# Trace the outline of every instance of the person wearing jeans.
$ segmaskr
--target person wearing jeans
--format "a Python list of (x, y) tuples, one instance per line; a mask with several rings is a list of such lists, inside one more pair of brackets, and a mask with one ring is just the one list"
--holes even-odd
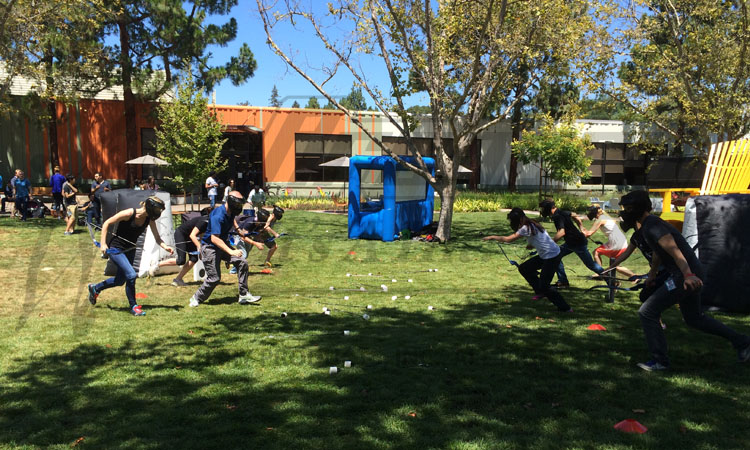
[(620, 204), (624, 209), (620, 214), (624, 231), (633, 228), (640, 231), (645, 241), (652, 250), (651, 270), (645, 283), (650, 286), (656, 282), (657, 273), (662, 266), (670, 276), (644, 302), (638, 311), (648, 349), (652, 359), (637, 366), (647, 371), (667, 370), (670, 365), (665, 334), (659, 320), (663, 311), (675, 304), (679, 304), (681, 313), (685, 322), (689, 327), (724, 338), (729, 341), (736, 351), (740, 362), (750, 361), (750, 337), (733, 330), (719, 321), (704, 314), (701, 308), (701, 292), (705, 275), (702, 265), (686, 240), (677, 229), (660, 218), (650, 214), (652, 208), (648, 193), (644, 191), (634, 191), (622, 197)]
[(99, 294), (104, 290), (125, 284), (125, 291), (131, 313), (135, 316), (141, 316), (146, 315), (141, 306), (137, 304), (135, 296), (135, 284), (137, 275), (133, 267), (136, 245), (141, 234), (149, 227), (157, 244), (171, 255), (174, 250), (161, 240), (156, 224), (157, 220), (165, 208), (164, 202), (156, 196), (151, 196), (141, 203), (140, 207), (123, 210), (106, 220), (102, 226), (101, 236), (106, 238), (109, 227), (117, 224), (115, 232), (109, 244), (103, 241), (100, 246), (103, 255), (107, 255), (117, 267), (116, 276), (107, 279), (97, 284), (88, 284), (88, 301), (95, 306)]
[(240, 230), (235, 217), (241, 213), (245, 202), (243, 196), (237, 191), (231, 191), (226, 202), (213, 209), (210, 214), (207, 228), (201, 239), (201, 257), (206, 273), (203, 283), (189, 300), (189, 307), (197, 307), (208, 299), (221, 279), (221, 272), (220, 265), (222, 261), (228, 261), (237, 269), (239, 293), (238, 303), (243, 305), (257, 302), (261, 300), (261, 296), (253, 296), (248, 290), (247, 280), (248, 276), (248, 267), (241, 250), (232, 248), (228, 243), (229, 231), (233, 228), (243, 236), (246, 232)]
[(25, 178), (25, 173), (22, 171), (18, 171), (18, 176), (15, 180), (14, 185), (15, 209), (20, 212), (22, 221), (26, 221), (28, 213), (28, 204), (31, 187), (29, 180)]
[(214, 178), (215, 172), (211, 171), (209, 176), (206, 180), (205, 185), (210, 202), (210, 209), (213, 210), (216, 204), (216, 198), (218, 194), (217, 189), (219, 185)]
[[(600, 275), (604, 269), (594, 261), (588, 250), (588, 241), (586, 237), (579, 228), (582, 224), (581, 220), (573, 213), (558, 209), (552, 199), (546, 199), (539, 203), (540, 211), (542, 217), (551, 217), (558, 232), (552, 238), (555, 243), (564, 238), (564, 243), (560, 248), (562, 258), (574, 252), (588, 269)], [(568, 287), (569, 283), (562, 259), (557, 269), (558, 287)], [(574, 221), (579, 225), (575, 226)]]

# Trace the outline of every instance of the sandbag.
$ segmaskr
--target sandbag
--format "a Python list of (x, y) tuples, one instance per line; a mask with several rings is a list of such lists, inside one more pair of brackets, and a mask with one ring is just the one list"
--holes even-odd
[(724, 311), (750, 313), (750, 232), (750, 195), (736, 194), (714, 196), (700, 196), (695, 198), (699, 248), (699, 258), (706, 272), (702, 297), (703, 306), (716, 307)]

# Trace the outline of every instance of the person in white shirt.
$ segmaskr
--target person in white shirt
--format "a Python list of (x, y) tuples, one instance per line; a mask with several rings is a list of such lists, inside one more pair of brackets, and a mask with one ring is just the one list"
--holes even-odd
[(250, 192), (248, 196), (247, 202), (252, 204), (254, 211), (257, 213), (260, 208), (265, 205), (266, 196), (265, 195), (264, 190), (257, 185), (256, 184)]
[(559, 265), (562, 254), (560, 249), (541, 225), (535, 221), (527, 217), (521, 208), (516, 207), (509, 212), (508, 219), (514, 233), (508, 236), (487, 236), (483, 238), (484, 241), (493, 240), (505, 243), (512, 242), (522, 237), (526, 237), (528, 245), (538, 250), (536, 255), (518, 266), (519, 271), (533, 289), (537, 296), (547, 297), (557, 308), (561, 312), (569, 312), (573, 311), (556, 288), (549, 285)]
[(236, 190), (235, 187), (235, 181), (234, 179), (230, 179), (227, 186), (225, 187), (224, 192), (223, 198), (223, 202), (226, 202), (230, 192)]
[(214, 178), (216, 172), (211, 171), (208, 178), (207, 178), (205, 183), (205, 187), (208, 191), (208, 195), (210, 202), (210, 208), (212, 209), (216, 206), (217, 189), (219, 185)]
[[(628, 247), (628, 242), (627, 238), (614, 219), (608, 215), (598, 206), (591, 206), (587, 213), (588, 220), (595, 220), (590, 229), (583, 229), (582, 232), (588, 238), (600, 229), (607, 237), (607, 242), (601, 245), (594, 250), (592, 254), (594, 259), (597, 264), (602, 265), (601, 256), (604, 255), (614, 260), (625, 252)], [(616, 270), (632, 281), (637, 281), (635, 278), (635, 273), (625, 267), (617, 266)]]

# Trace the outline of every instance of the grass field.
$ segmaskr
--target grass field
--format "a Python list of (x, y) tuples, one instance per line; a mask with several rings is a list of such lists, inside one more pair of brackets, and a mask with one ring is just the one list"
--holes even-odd
[[(186, 304), (197, 286), (174, 288), (168, 275), (136, 281), (147, 316), (134, 318), (127, 313), (123, 287), (105, 291), (94, 308), (85, 299), (85, 283), (101, 281), (103, 265), (85, 230), (65, 238), (62, 224), (53, 220), (23, 224), (0, 218), (0, 448), (294, 448), (299, 449), (474, 448), (663, 448), (750, 449), (750, 368), (739, 364), (728, 342), (687, 329), (675, 308), (664, 314), (673, 365), (669, 374), (644, 373), (634, 365), (648, 358), (636, 311), (639, 303), (635, 293), (618, 292), (615, 304), (604, 303), (605, 290), (584, 291), (595, 283), (583, 278), (587, 269), (572, 255), (564, 259), (574, 287), (562, 292), (576, 312), (560, 315), (547, 300), (531, 301), (532, 291), (492, 244), (479, 241), (484, 234), (509, 233), (505, 213), (456, 214), (452, 242), (446, 245), (410, 241), (389, 243), (346, 240), (346, 217), (290, 210), (276, 229), (290, 233), (275, 256), (274, 274), (260, 275), (261, 253), (250, 253), (252, 293), (264, 297), (260, 305), (237, 305), (236, 277), (227, 273), (208, 304), (189, 309)], [(613, 429), (614, 423), (633, 417), (649, 428), (646, 434), (624, 434)], [(715, 314), (731, 326), (750, 332), (749, 317)], [(640, 255), (625, 265), (642, 273), (646, 263)], [(517, 245), (509, 252), (520, 261), (527, 252)], [(602, 324), (608, 331), (588, 331), (591, 323)], [(346, 277), (347, 273), (386, 277)], [(340, 373), (329, 375), (330, 366), (337, 366)], [(344, 291), (364, 286), (366, 292)]]

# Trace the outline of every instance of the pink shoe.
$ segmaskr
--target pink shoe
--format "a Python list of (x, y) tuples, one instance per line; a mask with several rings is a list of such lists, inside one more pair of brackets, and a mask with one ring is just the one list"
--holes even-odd
[(545, 297), (545, 295), (543, 295), (539, 294), (541, 295), (536, 295), (531, 298), (532, 302), (533, 301), (539, 300)]

